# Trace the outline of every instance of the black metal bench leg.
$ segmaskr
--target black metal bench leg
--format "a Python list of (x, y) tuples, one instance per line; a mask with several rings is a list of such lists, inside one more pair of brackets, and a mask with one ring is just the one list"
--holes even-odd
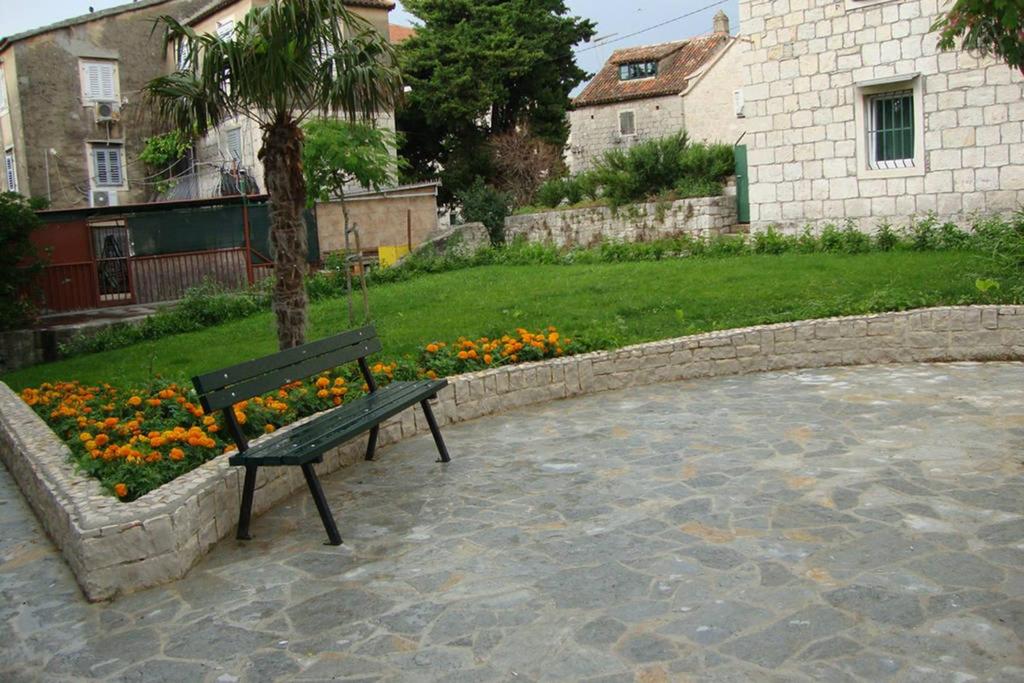
[(439, 462), (450, 462), (450, 457), (430, 405), (429, 404), (429, 399), (425, 399), (420, 402), (422, 408), (436, 445), (440, 455)]
[(379, 426), (373, 426), (369, 433), (369, 438), (365, 455), (365, 461), (372, 461), (374, 457), (379, 431)]
[(329, 545), (339, 545), (343, 543), (341, 538), (320, 484), (319, 480), (313, 467), (312, 463), (306, 463), (301, 466), (307, 483), (321, 518), (323, 524), (329, 539)]
[(251, 540), (251, 536), (249, 531), (253, 498), (256, 479), (257, 465), (246, 465), (243, 488), (236, 539), (241, 540)]

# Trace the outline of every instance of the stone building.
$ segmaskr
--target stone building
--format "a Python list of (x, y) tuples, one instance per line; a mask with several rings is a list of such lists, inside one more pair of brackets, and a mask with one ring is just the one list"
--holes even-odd
[(977, 58), (963, 51), (939, 52), (930, 27), (946, 4), (931, 0), (739, 0), (742, 31), (753, 40), (744, 71), (751, 223), (754, 230), (774, 224), (791, 231), (806, 225), (853, 219), (869, 231), (881, 222), (905, 223), (909, 217), (934, 212), (940, 219), (966, 222), (974, 214), (1017, 210), (1024, 201), (1024, 76), (995, 60)]
[(670, 43), (616, 50), (601, 70), (575, 99), (569, 115), (570, 125), (567, 160), (572, 173), (588, 170), (608, 150), (627, 147), (644, 140), (671, 134), (685, 129), (693, 140), (734, 143), (745, 130), (741, 96), (741, 69), (748, 42), (744, 38), (729, 35), (729, 19), (721, 11), (714, 18), (713, 32), (708, 35)]
[(0, 147), (4, 154), (4, 172), (0, 190), (16, 191), (27, 196), (48, 197), (56, 208), (124, 203), (144, 201), (151, 189), (146, 183), (146, 170), (138, 158), (144, 138), (153, 133), (141, 101), (141, 89), (146, 82), (165, 71), (165, 54), (161, 41), (150, 36), (153, 22), (158, 15), (188, 16), (203, 0), (141, 0), (0, 39)]
[[(262, 132), (256, 123), (244, 117), (235, 117), (224, 121), (195, 145), (192, 161), (193, 173), (179, 179), (171, 194), (175, 198), (206, 198), (223, 194), (238, 194), (239, 178), (248, 178), (251, 186), (263, 189), (263, 165), (257, 156), (262, 144)], [(216, 0), (211, 3), (207, 0), (208, 4), (185, 21), (196, 33), (216, 33), (224, 37), (231, 36), (235, 25), (251, 8), (266, 4), (269, 0)], [(374, 29), (390, 39), (391, 29), (388, 20), (389, 13), (395, 6), (391, 0), (346, 0), (345, 4), (350, 10), (370, 23)], [(395, 127), (393, 112), (383, 112), (376, 119), (376, 125), (394, 131)], [(170, 71), (176, 68), (175, 55), (171, 54), (167, 66)], [(402, 40), (409, 36), (399, 29), (397, 37)]]

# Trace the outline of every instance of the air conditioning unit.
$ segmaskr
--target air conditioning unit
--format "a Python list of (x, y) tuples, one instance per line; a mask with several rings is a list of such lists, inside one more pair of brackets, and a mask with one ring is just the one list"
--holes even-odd
[(90, 206), (95, 207), (118, 206), (118, 193), (115, 191), (92, 191), (90, 194)]
[(97, 123), (106, 122), (116, 122), (120, 120), (120, 103), (116, 101), (99, 101), (95, 103), (95, 120)]

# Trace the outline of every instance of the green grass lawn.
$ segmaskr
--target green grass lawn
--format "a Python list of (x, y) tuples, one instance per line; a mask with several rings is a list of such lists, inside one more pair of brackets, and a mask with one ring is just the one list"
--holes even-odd
[[(496, 335), (519, 327), (538, 328), (553, 324), (569, 337), (580, 337), (608, 346), (668, 338), (697, 332), (817, 317), (978, 301), (976, 256), (965, 252), (893, 252), (856, 255), (821, 254), (741, 257), (571, 266), (489, 266), (434, 275), (370, 289), (371, 311), (385, 346), (384, 358), (415, 352), (431, 340), (452, 340), (459, 336)], [(129, 348), (81, 356), (0, 376), (16, 390), (48, 381), (77, 379), (87, 383), (140, 384), (156, 374), (178, 380), (277, 350), (271, 315), (267, 313), (204, 330), (137, 344)], [(336, 333), (348, 327), (345, 300), (322, 301), (312, 306), (310, 340)]]

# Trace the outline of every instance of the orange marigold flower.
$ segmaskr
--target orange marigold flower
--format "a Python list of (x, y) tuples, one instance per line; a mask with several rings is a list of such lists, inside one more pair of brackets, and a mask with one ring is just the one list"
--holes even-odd
[(272, 424), (269, 423), (264, 426), (264, 429), (265, 433), (271, 433), (275, 431), (276, 427)]
[(117, 483), (114, 487), (114, 492), (118, 497), (123, 498), (127, 496), (128, 492), (127, 486), (123, 483)]
[(170, 450), (169, 454), (170, 460), (178, 461), (182, 460), (185, 456), (184, 452), (181, 448), (175, 447)]
[(559, 334), (552, 331), (548, 336), (548, 341), (550, 344), (554, 344), (558, 342), (559, 338)]
[(438, 375), (437, 374), (434, 370), (428, 370), (426, 374), (428, 378), (433, 379), (437, 379)]
[(431, 353), (435, 353), (438, 352), (439, 348), (437, 344), (433, 343), (426, 345), (426, 350)]
[(492, 360), (492, 356), (489, 353), (484, 355), (483, 359), (486, 364), (491, 364)]
[(211, 416), (207, 416), (203, 418), (203, 424), (207, 426), (211, 425), (215, 423), (215, 418)]
[(458, 357), (460, 360), (464, 360), (468, 358), (469, 356), (467, 352), (465, 351), (459, 351), (458, 353)]
[(315, 383), (317, 387), (323, 389), (329, 385), (329, 380), (325, 377), (319, 377)]
[(137, 406), (141, 405), (142, 401), (141, 397), (137, 396), (133, 396), (129, 398), (127, 403), (132, 406)]
[(321, 399), (325, 399), (329, 397), (330, 396), (330, 392), (329, 392), (325, 389), (321, 389), (321, 390), (317, 392), (317, 397)]
[(146, 403), (151, 406), (156, 407), (161, 405), (161, 400), (158, 398), (149, 398), (151, 399), (147, 399)]
[(476, 359), (478, 356), (476, 349), (472, 349), (467, 352), (468, 357), (472, 359)]
[(340, 406), (342, 402), (342, 398), (338, 396), (334, 396), (332, 400), (333, 405), (336, 406)]
[(87, 442), (93, 440), (93, 439), (92, 435), (87, 432), (84, 432), (79, 435), (80, 440), (83, 442)]

